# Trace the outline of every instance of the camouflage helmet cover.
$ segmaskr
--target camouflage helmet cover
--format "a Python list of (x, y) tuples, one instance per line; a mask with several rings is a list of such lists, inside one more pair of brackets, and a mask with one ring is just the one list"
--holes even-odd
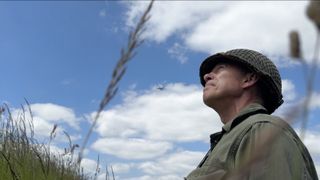
[(246, 68), (258, 74), (260, 78), (259, 80), (260, 88), (261, 92), (265, 98), (264, 99), (265, 106), (269, 113), (271, 113), (280, 106), (283, 102), (283, 97), (281, 92), (282, 86), (281, 81), (281, 77), (278, 70), (273, 62), (269, 58), (262, 54), (258, 52), (252, 50), (246, 49), (234, 49), (229, 51), (215, 54), (205, 59), (202, 63), (200, 67), (200, 80), (202, 85), (205, 85), (204, 75), (210, 72), (214, 67), (217, 63), (221, 62), (234, 63)]

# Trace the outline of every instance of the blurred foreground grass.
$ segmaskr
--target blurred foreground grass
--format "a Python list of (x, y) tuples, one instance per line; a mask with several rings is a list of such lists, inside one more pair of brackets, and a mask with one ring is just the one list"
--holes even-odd
[(31, 110), (25, 111), (23, 107), (22, 110), (18, 115), (12, 115), (8, 107), (5, 108), (1, 107), (0, 110), (0, 179), (4, 180), (75, 180), (89, 179), (90, 178), (84, 174), (73, 160), (57, 153), (50, 152), (50, 144), (51, 140), (46, 144), (37, 142), (34, 138), (33, 120), (26, 118), (26, 113), (28, 113), (32, 116)]

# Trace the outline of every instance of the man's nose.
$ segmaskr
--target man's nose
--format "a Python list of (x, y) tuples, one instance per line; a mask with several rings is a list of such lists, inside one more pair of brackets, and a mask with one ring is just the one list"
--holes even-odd
[(211, 73), (208, 73), (204, 75), (204, 81), (206, 82), (212, 79), (211, 75), (212, 77)]

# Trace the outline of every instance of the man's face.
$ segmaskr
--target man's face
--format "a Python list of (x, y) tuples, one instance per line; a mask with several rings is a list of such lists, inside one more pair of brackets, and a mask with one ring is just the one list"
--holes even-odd
[(243, 91), (243, 87), (241, 85), (243, 84), (245, 77), (245, 72), (236, 66), (231, 64), (223, 63), (218, 63), (212, 70), (212, 71), (204, 75), (205, 85), (203, 92), (203, 100), (206, 105), (213, 108), (218, 106), (225, 105), (233, 101), (240, 96)]

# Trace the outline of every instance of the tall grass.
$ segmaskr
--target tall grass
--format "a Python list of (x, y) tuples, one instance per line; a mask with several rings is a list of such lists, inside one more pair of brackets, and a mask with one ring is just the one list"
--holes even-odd
[(0, 172), (1, 180), (58, 180), (56, 179), (65, 180), (80, 180), (88, 179), (88, 176), (84, 175), (83, 171), (79, 171), (76, 164), (71, 159), (67, 158), (60, 154), (50, 152), (50, 144), (51, 140), (47, 143), (40, 143), (34, 138), (33, 119), (26, 118), (27, 114), (32, 117), (32, 114), (30, 110), (26, 111), (23, 107), (19, 113), (14, 116), (11, 114), (10, 110), (7, 106), (1, 108), (0, 121)]

